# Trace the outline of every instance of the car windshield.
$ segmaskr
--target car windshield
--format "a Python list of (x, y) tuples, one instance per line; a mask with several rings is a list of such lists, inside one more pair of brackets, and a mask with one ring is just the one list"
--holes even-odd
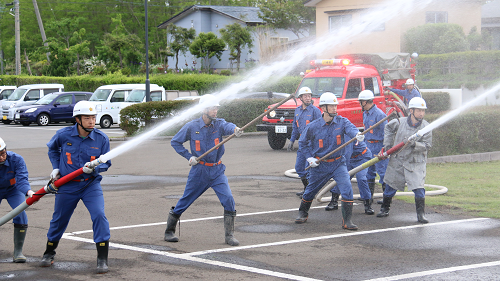
[(339, 98), (343, 96), (346, 79), (345, 77), (314, 77), (312, 78), (304, 78), (298, 88), (299, 89), (303, 87), (308, 87), (311, 89), (313, 98), (319, 98), (322, 94), (326, 92), (330, 92), (334, 94)]
[(20, 99), (24, 94), (27, 90), (28, 89), (17, 89), (9, 96), (8, 100), (11, 101), (16, 101)]
[(46, 95), (40, 99), (36, 102), (34, 104), (42, 105), (46, 105), (51, 103), (58, 95), (52, 94), (48, 94), (50, 95)]
[(97, 89), (93, 94), (89, 100), (92, 101), (105, 101), (107, 100), (109, 95), (111, 92), (111, 90)]
[(137, 90), (132, 90), (125, 101), (128, 102), (142, 102), (145, 96), (145, 90), (139, 90), (135, 89)]

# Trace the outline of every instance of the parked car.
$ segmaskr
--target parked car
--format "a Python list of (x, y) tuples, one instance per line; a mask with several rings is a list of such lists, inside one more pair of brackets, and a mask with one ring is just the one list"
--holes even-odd
[(3, 100), (8, 98), (17, 87), (15, 86), (0, 86), (0, 100)]
[(92, 92), (61, 92), (59, 93), (52, 93), (44, 96), (32, 105), (20, 107), (16, 110), (15, 117), (15, 121), (20, 123), (24, 126), (28, 126), (32, 123), (36, 123), (40, 126), (45, 126), (51, 123), (66, 122), (74, 122), (73, 113), (74, 105), (78, 102), (84, 100), (89, 100), (92, 95)]
[(2, 100), (2, 122), (5, 124), (9, 124), (14, 121), (15, 115), (16, 110), (20, 107), (33, 104), (37, 101), (42, 97), (48, 94), (56, 92), (64, 92), (64, 85), (60, 84), (32, 84), (30, 85), (24, 85), (19, 87), (11, 94), (7, 100)]

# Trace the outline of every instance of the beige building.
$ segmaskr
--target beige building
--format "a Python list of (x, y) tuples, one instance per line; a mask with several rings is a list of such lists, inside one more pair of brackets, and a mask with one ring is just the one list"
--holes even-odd
[[(388, 15), (388, 20), (372, 31), (367, 31), (351, 40), (317, 56), (328, 58), (338, 54), (353, 53), (396, 52), (402, 52), (403, 36), (408, 29), (430, 23), (456, 23), (463, 27), (464, 33), (468, 34), (472, 27), (477, 27), (479, 32), (481, 28), (481, 7), (486, 1), (474, 0), (435, 0), (420, 9), (415, 9), (410, 12), (401, 12), (401, 16)], [(307, 0), (304, 5), (316, 8), (316, 36), (320, 37), (334, 31), (340, 27), (348, 27), (362, 22), (364, 17), (369, 13), (369, 9), (390, 2), (381, 0)], [(392, 0), (396, 1), (404, 1), (418, 3), (418, 0)]]

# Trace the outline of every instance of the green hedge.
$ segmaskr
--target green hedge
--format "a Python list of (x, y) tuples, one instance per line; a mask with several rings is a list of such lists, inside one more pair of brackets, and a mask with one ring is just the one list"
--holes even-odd
[(422, 92), (422, 97), (426, 102), (427, 108), (426, 112), (429, 113), (438, 113), (449, 110), (451, 105), (450, 101), (450, 97), (449, 93), (445, 92)]
[[(264, 112), (270, 104), (278, 103), (282, 99), (273, 99), (269, 100), (263, 99), (236, 99), (231, 101), (222, 103), (220, 108), (218, 112), (218, 117), (222, 118), (229, 122), (233, 123), (240, 127), (244, 126)], [(252, 125), (245, 129), (245, 132), (256, 132), (256, 125), (263, 122), (259, 120)]]

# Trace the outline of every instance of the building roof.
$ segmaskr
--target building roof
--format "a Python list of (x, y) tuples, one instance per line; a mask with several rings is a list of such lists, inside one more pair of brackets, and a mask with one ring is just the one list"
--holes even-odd
[(481, 15), (483, 19), (488, 18), (496, 18), (500, 17), (500, 0), (496, 0), (494, 1), (490, 1), (482, 6), (482, 8)]
[(194, 5), (187, 8), (181, 12), (164, 22), (159, 25), (158, 24), (158, 28), (166, 28), (167, 25), (176, 22), (181, 19), (197, 11), (209, 11), (223, 15), (243, 22), (249, 24), (264, 23), (264, 21), (259, 18), (259, 14), (260, 8), (256, 7), (229, 6), (212, 6)]

